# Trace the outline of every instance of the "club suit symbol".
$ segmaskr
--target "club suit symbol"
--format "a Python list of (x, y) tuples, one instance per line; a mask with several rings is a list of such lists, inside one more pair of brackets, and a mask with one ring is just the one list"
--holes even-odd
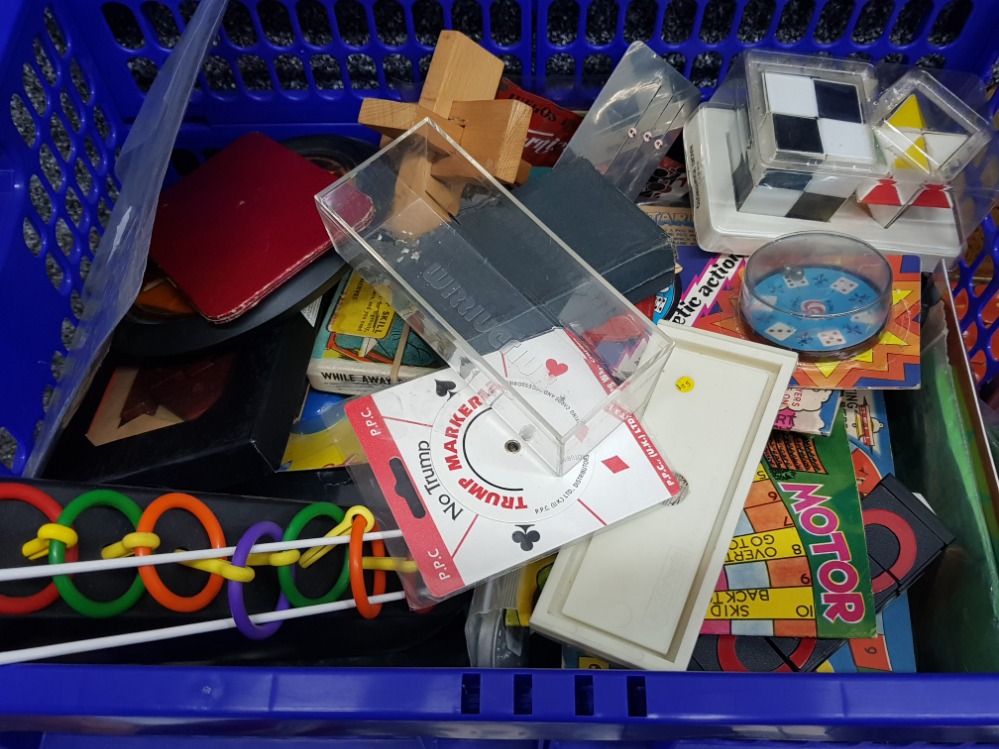
[(520, 530), (512, 533), (512, 540), (520, 545), (521, 549), (526, 552), (531, 551), (536, 543), (540, 540), (540, 533), (535, 530), (530, 530), (532, 525), (519, 525)]

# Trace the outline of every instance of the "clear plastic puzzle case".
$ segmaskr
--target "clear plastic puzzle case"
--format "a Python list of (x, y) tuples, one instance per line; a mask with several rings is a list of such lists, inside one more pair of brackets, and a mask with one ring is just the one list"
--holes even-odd
[(998, 193), (999, 156), (994, 130), (988, 124), (988, 107), (982, 82), (969, 74), (752, 50), (743, 54), (709, 103), (700, 108), (686, 130), (686, 143), (693, 184), (695, 223), (702, 246), (712, 251), (749, 254), (770, 240), (793, 232), (823, 230), (854, 236), (885, 252), (920, 254), (927, 269), (939, 258), (956, 258), (968, 236), (988, 212)]
[[(393, 307), (512, 428), (521, 446), (534, 450), (558, 475), (566, 472), (632, 413), (644, 406), (672, 347), (671, 342), (431, 122), (423, 122), (316, 198), (336, 250), (388, 299)], [(370, 200), (372, 212), (357, 211), (357, 202)]]
[(863, 174), (884, 172), (867, 124), (870, 117), (870, 102), (876, 84), (869, 65), (841, 61), (810, 60), (807, 66), (796, 59), (778, 60), (771, 56), (747, 55), (745, 69), (751, 132), (762, 163), (766, 168), (806, 168), (843, 173)]
[(627, 50), (569, 143), (563, 159), (584, 158), (630, 199), (635, 199), (647, 184), (649, 177), (681, 132), (683, 125), (700, 102), (701, 92), (643, 42), (635, 42)]

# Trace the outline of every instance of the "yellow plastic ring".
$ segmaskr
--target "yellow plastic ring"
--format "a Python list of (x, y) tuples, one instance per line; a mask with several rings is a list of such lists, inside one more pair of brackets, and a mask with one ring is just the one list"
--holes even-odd
[(101, 553), (102, 559), (112, 559), (130, 556), (134, 553), (134, 549), (138, 547), (146, 547), (154, 550), (160, 547), (161, 541), (157, 534), (148, 532), (133, 532), (128, 534), (120, 541), (110, 545), (104, 548)]
[[(333, 529), (326, 533), (324, 537), (333, 537), (347, 535), (351, 532), (354, 518), (361, 517), (365, 520), (365, 532), (371, 531), (375, 524), (374, 515), (364, 506), (353, 506), (345, 512), (344, 520), (337, 525)], [(303, 568), (307, 568), (316, 562), (332, 550), (332, 546), (318, 546), (310, 549), (301, 555), (299, 565)]]
[(418, 571), (418, 566), (415, 561), (392, 557), (362, 557), (362, 569), (376, 571), (387, 571), (405, 573), (414, 573)]
[[(216, 575), (230, 581), (248, 583), (255, 579), (255, 571), (245, 567), (239, 567), (224, 559), (206, 559), (180, 562), (182, 565)], [(183, 551), (181, 548), (176, 551)]]
[(248, 558), (247, 566), (264, 566), (283, 567), (293, 565), (299, 561), (301, 554), (298, 550), (290, 550), (282, 552), (262, 553), (251, 553)]
[(75, 547), (78, 543), (78, 535), (75, 530), (70, 527), (56, 523), (46, 523), (41, 526), (37, 532), (37, 537), (22, 546), (22, 553), (26, 558), (34, 560), (48, 555), (50, 541), (55, 540), (64, 543), (67, 548)]

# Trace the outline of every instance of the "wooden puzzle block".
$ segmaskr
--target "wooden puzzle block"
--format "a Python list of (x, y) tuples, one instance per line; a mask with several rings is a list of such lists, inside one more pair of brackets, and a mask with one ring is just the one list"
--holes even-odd
[[(366, 98), (357, 120), (390, 138), (397, 137), (428, 117), (453, 139), (492, 175), (505, 184), (521, 184), (529, 177), (530, 165), (520, 159), (526, 141), (532, 113), (531, 106), (512, 99), (496, 100), (495, 96), (503, 74), (503, 62), (460, 32), (441, 31), (419, 102), (414, 104)], [(433, 171), (439, 178), (448, 171), (445, 167)]]
[(490, 100), (494, 98), (502, 78), (504, 63), (468, 37), (458, 31), (444, 30), (440, 34), (421, 94), (420, 105), (443, 115), (448, 115), (454, 101)]
[[(527, 174), (521, 175), (521, 156), (532, 113), (529, 105), (513, 100), (485, 100), (481, 101), (455, 101), (451, 107), (450, 121), (461, 123), (464, 127), (458, 143), (489, 172), (502, 182), (515, 183), (526, 181)], [(510, 136), (521, 132), (525, 133), (523, 138)], [(529, 163), (526, 168), (529, 175)]]
[(423, 119), (429, 118), (451, 137), (460, 142), (464, 126), (418, 104), (399, 102), (369, 98), (363, 101), (358, 117), (359, 123), (373, 128), (391, 140), (401, 135)]

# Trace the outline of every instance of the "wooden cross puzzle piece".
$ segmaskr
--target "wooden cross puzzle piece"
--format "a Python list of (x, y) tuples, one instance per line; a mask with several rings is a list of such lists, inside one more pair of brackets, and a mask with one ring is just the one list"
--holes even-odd
[(520, 184), (527, 180), (531, 166), (521, 158), (532, 114), (531, 106), (515, 100), (496, 100), (495, 96), (503, 74), (504, 62), (458, 31), (441, 31), (418, 104), (368, 98), (363, 102), (357, 121), (391, 138), (395, 138), (424, 119), (430, 118), (465, 150), (487, 171), (504, 184)]

